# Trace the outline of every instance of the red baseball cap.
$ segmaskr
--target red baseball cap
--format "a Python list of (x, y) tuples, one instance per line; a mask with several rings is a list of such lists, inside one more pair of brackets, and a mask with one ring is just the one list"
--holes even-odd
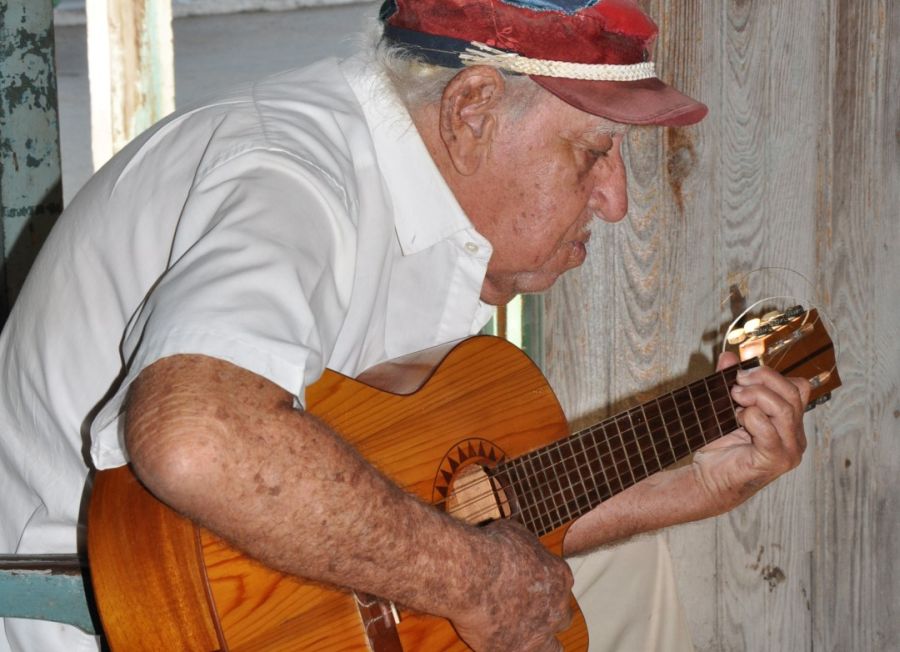
[(406, 47), (414, 54), (431, 63), (448, 67), (483, 64), (530, 76), (537, 83), (571, 105), (583, 111), (625, 124), (681, 126), (696, 123), (706, 115), (708, 107), (660, 81), (650, 58), (658, 28), (633, 0), (385, 0), (381, 10), (385, 39)]

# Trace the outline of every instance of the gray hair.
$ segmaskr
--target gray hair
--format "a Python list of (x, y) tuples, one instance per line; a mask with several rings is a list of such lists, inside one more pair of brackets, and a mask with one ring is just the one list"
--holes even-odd
[[(374, 62), (385, 74), (399, 98), (409, 110), (417, 110), (440, 101), (445, 88), (454, 77), (460, 72), (460, 68), (450, 68), (431, 64), (425, 61), (404, 45), (392, 43), (378, 35), (378, 39), (374, 47)], [(541, 88), (527, 76), (509, 73), (498, 69), (505, 82), (504, 103), (509, 114), (515, 118), (520, 117), (533, 105)]]

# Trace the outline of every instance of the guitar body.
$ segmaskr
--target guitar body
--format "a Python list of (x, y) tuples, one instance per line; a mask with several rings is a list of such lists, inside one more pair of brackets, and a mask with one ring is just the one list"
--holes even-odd
[[(341, 651), (370, 650), (356, 596), (270, 570), (156, 501), (125, 467), (97, 473), (90, 507), (88, 534), (92, 582), (106, 637), (113, 650)], [(365, 458), (400, 485), (429, 503), (443, 504), (454, 495), (454, 480), (478, 467), (492, 467), (500, 458), (512, 458), (568, 435), (568, 426), (552, 390), (532, 362), (515, 347), (497, 338), (475, 337), (446, 350), (386, 364), (356, 380), (329, 371), (307, 391), (308, 409), (343, 434)], [(397, 629), (404, 651), (468, 650), (446, 620), (404, 611)], [(587, 650), (586, 625), (577, 607), (573, 624), (560, 638), (567, 652)], [(549, 549), (560, 554), (566, 527), (560, 527), (541, 538)], [(296, 536), (306, 536), (301, 525)]]

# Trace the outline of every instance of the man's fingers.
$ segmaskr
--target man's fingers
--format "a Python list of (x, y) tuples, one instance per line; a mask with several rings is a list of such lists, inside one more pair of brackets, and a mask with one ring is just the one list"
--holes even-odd
[(752, 372), (740, 374), (732, 395), (735, 401), (743, 407), (738, 416), (739, 422), (752, 435), (757, 448), (772, 455), (780, 455), (785, 452), (791, 465), (796, 466), (806, 447), (806, 439), (802, 424), (804, 401), (802, 386), (771, 371), (759, 369)]
[(777, 372), (765, 367), (759, 367), (738, 372), (737, 379), (737, 384), (742, 387), (763, 387), (770, 390), (790, 404), (791, 408), (798, 412), (802, 412), (806, 403), (803, 399), (803, 394), (801, 390), (801, 384), (805, 382), (799, 379), (786, 378)]
[(546, 644), (540, 648), (537, 652), (563, 652), (563, 647), (560, 641), (554, 637), (546, 642)]
[(716, 371), (721, 371), (726, 368), (736, 365), (739, 361), (738, 355), (730, 351), (724, 351), (720, 356), (716, 365)]

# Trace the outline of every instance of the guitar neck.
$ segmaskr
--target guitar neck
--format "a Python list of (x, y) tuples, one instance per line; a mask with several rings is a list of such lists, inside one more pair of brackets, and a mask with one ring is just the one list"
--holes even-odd
[(539, 537), (574, 520), (605, 500), (690, 454), (739, 427), (730, 391), (736, 380), (737, 370), (759, 366), (755, 358), (701, 379), (674, 391), (632, 408), (534, 451), (498, 464), (491, 474), (511, 490), (515, 502), (514, 517)]

